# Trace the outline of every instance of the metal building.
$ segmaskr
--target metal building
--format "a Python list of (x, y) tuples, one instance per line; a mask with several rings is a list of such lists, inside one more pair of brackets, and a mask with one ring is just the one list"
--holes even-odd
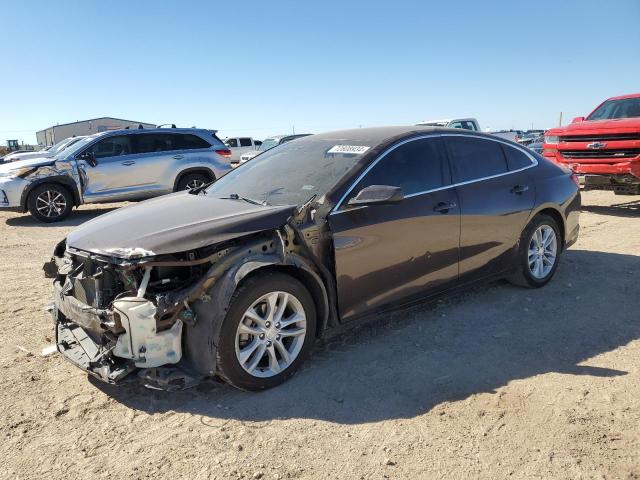
[(124, 129), (125, 127), (136, 128), (141, 125), (145, 128), (153, 128), (157, 125), (141, 122), (121, 119), (110, 117), (101, 117), (97, 118), (52, 126), (43, 130), (36, 132), (37, 143), (44, 147), (52, 145), (60, 141), (73, 136), (88, 135), (110, 130)]

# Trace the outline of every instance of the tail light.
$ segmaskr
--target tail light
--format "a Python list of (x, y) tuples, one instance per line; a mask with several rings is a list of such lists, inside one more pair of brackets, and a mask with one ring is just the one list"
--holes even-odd
[(228, 158), (231, 156), (231, 152), (230, 150), (225, 148), (226, 149), (218, 149), (214, 152), (226, 158)]

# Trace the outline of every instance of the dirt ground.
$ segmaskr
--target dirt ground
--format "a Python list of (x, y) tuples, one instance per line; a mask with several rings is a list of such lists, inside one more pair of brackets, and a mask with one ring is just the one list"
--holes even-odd
[(137, 385), (114, 388), (95, 382), (57, 355), (41, 357), (41, 349), (52, 343), (52, 325), (45, 307), (50, 301), (50, 283), (40, 271), (56, 243), (74, 226), (114, 206), (83, 207), (62, 224), (44, 226), (21, 214), (0, 213), (0, 429), (0, 478), (91, 478), (280, 479), (297, 478), (393, 479), (542, 478), (640, 478), (640, 197), (615, 196), (608, 192), (583, 193), (582, 238), (563, 257), (556, 277), (547, 287), (537, 290), (520, 289), (501, 282), (398, 313), (332, 342), (319, 345), (308, 364), (286, 384), (264, 393), (243, 393), (213, 382), (179, 393), (154, 392)]

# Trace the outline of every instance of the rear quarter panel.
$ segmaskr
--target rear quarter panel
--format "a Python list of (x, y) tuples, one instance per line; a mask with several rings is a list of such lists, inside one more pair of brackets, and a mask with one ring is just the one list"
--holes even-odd
[(197, 168), (206, 169), (212, 172), (216, 179), (219, 178), (231, 170), (231, 167), (226, 159), (218, 155), (214, 151), (206, 149), (188, 152), (183, 152), (184, 157), (179, 160), (174, 160), (171, 165), (171, 171), (170, 176), (171, 180), (170, 185), (173, 187), (180, 174), (188, 170), (192, 171)]
[(579, 188), (571, 178), (571, 172), (557, 165), (550, 160), (540, 155), (535, 155), (539, 163), (536, 174), (536, 200), (535, 207), (532, 213), (532, 217), (546, 209), (552, 209), (558, 211), (562, 217), (565, 242), (569, 245), (576, 241), (579, 229), (579, 218), (581, 207), (581, 197)]

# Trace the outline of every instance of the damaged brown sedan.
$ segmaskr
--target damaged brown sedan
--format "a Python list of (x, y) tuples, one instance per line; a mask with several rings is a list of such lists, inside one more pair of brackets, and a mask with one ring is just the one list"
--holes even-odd
[(513, 143), (482, 134), (421, 127), (386, 127), (334, 132), (298, 139), (263, 153), (212, 184), (113, 211), (80, 226), (56, 247), (52, 260), (45, 265), (46, 275), (54, 279), (54, 317), (58, 350), (75, 365), (108, 383), (117, 383), (136, 370), (148, 385), (166, 389), (184, 388), (215, 374), (238, 388), (256, 390), (275, 386), (293, 374), (308, 354), (315, 339), (359, 319), (479, 281), (505, 277), (523, 286), (538, 287), (547, 283), (555, 273), (561, 252), (578, 238), (579, 189), (570, 173)]

